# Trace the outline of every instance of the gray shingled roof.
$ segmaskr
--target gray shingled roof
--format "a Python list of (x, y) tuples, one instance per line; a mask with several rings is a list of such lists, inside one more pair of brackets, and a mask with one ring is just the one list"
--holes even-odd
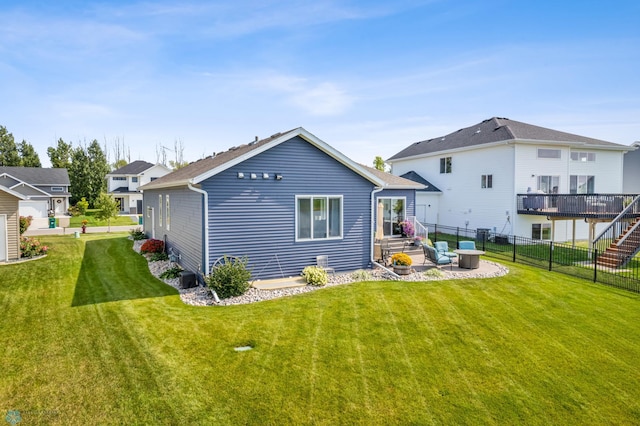
[(126, 165), (109, 173), (109, 175), (137, 175), (154, 166), (154, 164), (141, 160), (137, 160)]
[(361, 165), (363, 167), (368, 171), (373, 174), (386, 183), (388, 187), (399, 189), (405, 187), (408, 189), (423, 189), (423, 184), (414, 180), (407, 179), (404, 177), (398, 176), (378, 170), (369, 166)]
[(401, 177), (412, 181), (417, 182), (425, 186), (426, 187), (417, 191), (424, 192), (443, 192), (428, 181), (415, 171), (410, 171), (400, 176)]
[(625, 150), (627, 146), (606, 141), (554, 130), (504, 118), (494, 117), (480, 123), (443, 136), (414, 143), (391, 157), (388, 161), (445, 151), (505, 141), (524, 140), (531, 140), (545, 142), (557, 142), (561, 144), (576, 144), (585, 146), (600, 147)]
[(151, 189), (155, 187), (162, 187), (169, 186), (173, 183), (185, 182), (195, 178), (215, 168), (223, 165), (260, 147), (289, 132), (277, 133), (267, 138), (254, 142), (238, 146), (212, 156), (193, 162), (188, 165), (142, 186), (141, 189)]
[(22, 181), (32, 185), (70, 185), (67, 169), (63, 168), (49, 168), (27, 167), (16, 167), (0, 166), (0, 175), (6, 173)]

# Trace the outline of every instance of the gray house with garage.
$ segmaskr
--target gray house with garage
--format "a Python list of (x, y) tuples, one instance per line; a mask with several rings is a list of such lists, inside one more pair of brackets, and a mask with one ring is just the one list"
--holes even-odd
[(165, 240), (169, 251), (177, 255), (181, 266), (202, 276), (209, 273), (212, 263), (224, 255), (248, 258), (253, 280), (299, 275), (305, 266), (316, 264), (316, 256), (329, 256), (330, 266), (339, 272), (368, 267), (372, 265), (376, 213), (379, 197), (402, 200), (402, 215), (413, 216), (416, 189), (424, 188), (422, 184), (388, 174), (378, 172), (354, 162), (303, 128), (297, 128), (207, 157), (142, 186), (144, 216), (144, 231), (151, 237)]

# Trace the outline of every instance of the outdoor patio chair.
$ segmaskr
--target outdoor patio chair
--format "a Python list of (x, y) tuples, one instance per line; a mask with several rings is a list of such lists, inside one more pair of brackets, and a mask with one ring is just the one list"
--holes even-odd
[(439, 241), (434, 243), (434, 247), (436, 251), (442, 254), (451, 258), (453, 258), (457, 257), (457, 254), (449, 251), (448, 243), (445, 241)]
[(461, 241), (458, 243), (459, 249), (470, 250), (475, 250), (476, 248), (475, 241)]
[(452, 258), (435, 250), (435, 248), (427, 245), (423, 243), (423, 249), (425, 260), (423, 264), (428, 260), (435, 264), (438, 268), (442, 265), (450, 265), (452, 270), (453, 263)]
[(323, 269), (324, 270), (328, 273), (334, 273), (335, 269), (329, 266), (329, 257), (326, 255), (322, 255), (316, 257), (317, 266)]

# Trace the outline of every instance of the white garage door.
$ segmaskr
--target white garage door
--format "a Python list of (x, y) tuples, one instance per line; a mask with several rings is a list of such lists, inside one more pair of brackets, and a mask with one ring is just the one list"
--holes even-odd
[(19, 212), (20, 216), (31, 216), (34, 218), (44, 218), (48, 217), (48, 201), (19, 201)]
[(7, 261), (7, 236), (6, 215), (0, 215), (0, 261)]

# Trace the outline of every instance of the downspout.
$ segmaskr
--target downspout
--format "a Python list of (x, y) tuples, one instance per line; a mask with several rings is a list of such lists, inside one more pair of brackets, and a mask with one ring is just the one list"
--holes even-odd
[(381, 188), (375, 188), (371, 193), (371, 223), (370, 242), (371, 240), (370, 249), (370, 260), (373, 265), (383, 269), (391, 274), (396, 277), (400, 277), (396, 273), (390, 270), (383, 265), (379, 264), (374, 257), (375, 231), (375, 221), (377, 213), (377, 207), (375, 203), (375, 194), (380, 192), (385, 188), (379, 187)]
[(208, 210), (208, 193), (202, 189), (194, 187), (190, 181), (188, 184), (188, 188), (193, 191), (199, 193), (203, 195), (203, 207), (204, 237), (204, 251), (203, 255), (204, 259), (203, 263), (204, 263), (203, 267), (204, 276), (209, 274), (209, 233)]

